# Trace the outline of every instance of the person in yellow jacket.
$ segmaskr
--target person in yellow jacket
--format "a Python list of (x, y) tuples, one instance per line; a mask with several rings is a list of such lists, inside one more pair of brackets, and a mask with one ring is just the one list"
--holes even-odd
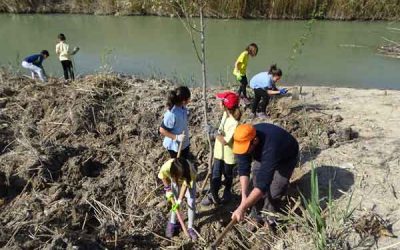
[(205, 206), (221, 203), (218, 192), (222, 184), (221, 179), (222, 175), (224, 175), (224, 183), (225, 187), (222, 199), (222, 202), (227, 203), (232, 197), (231, 191), (233, 180), (233, 170), (235, 166), (235, 158), (232, 150), (233, 144), (233, 137), (235, 130), (239, 123), (241, 117), (241, 113), (239, 107), (239, 97), (236, 93), (227, 91), (227, 92), (218, 93), (216, 97), (221, 100), (220, 106), (223, 111), (223, 116), (218, 131), (214, 132), (211, 128), (208, 129), (210, 134), (217, 134), (216, 137), (214, 149), (214, 162), (212, 172), (212, 176), (210, 184), (210, 193), (202, 200), (201, 204)]
[(61, 33), (58, 36), (59, 43), (56, 46), (56, 54), (58, 55), (62, 65), (64, 73), (64, 77), (66, 81), (67, 80), (71, 78), (73, 80), (75, 79), (72, 61), (71, 60), (71, 56), (77, 53), (79, 49), (78, 47), (75, 47), (73, 51), (71, 52), (70, 53), (69, 46), (66, 42), (65, 43), (66, 39), (65, 35)]
[(179, 228), (179, 224), (176, 223), (176, 213), (179, 209), (184, 196), (186, 197), (188, 209), (188, 234), (194, 242), (197, 238), (197, 234), (194, 229), (195, 210), (196, 190), (196, 180), (197, 172), (191, 164), (185, 158), (173, 158), (164, 163), (159, 172), (158, 178), (162, 180), (164, 187), (165, 195), (168, 201), (172, 199), (175, 200), (174, 205), (172, 206), (170, 219), (167, 225), (165, 234), (167, 238), (172, 238)]
[(250, 43), (246, 48), (239, 56), (236, 61), (234, 67), (233, 73), (237, 80), (238, 81), (240, 82), (240, 86), (238, 91), (238, 95), (242, 98), (243, 98), (243, 102), (247, 105), (251, 104), (250, 103), (247, 96), (246, 88), (248, 84), (248, 80), (246, 75), (249, 56), (255, 57), (257, 55), (258, 51), (258, 46), (254, 43)]

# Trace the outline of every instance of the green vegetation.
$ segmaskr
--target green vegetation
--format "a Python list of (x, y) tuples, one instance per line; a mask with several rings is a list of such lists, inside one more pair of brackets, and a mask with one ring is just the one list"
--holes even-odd
[[(288, 207), (288, 214), (280, 218), (287, 223), (282, 223), (282, 228), (279, 230), (281, 235), (277, 237), (283, 239), (287, 245), (296, 245), (303, 241), (312, 243), (308, 246), (318, 250), (329, 249), (344, 249), (352, 228), (352, 224), (354, 208), (352, 202), (352, 193), (348, 194), (347, 200), (344, 207), (333, 202), (331, 182), (329, 184), (328, 197), (321, 198), (317, 172), (313, 164), (310, 174), (310, 188), (308, 197), (301, 195), (302, 201), (302, 205), (298, 205), (298, 212), (294, 212), (293, 208)], [(289, 225), (297, 230), (288, 230), (287, 228)]]
[[(400, 12), (400, 2), (397, 0), (354, 0), (350, 1), (346, 0), (255, 0), (251, 1), (241, 0), (216, 0), (208, 2), (205, 14), (210, 17), (225, 18), (255, 18), (278, 19), (311, 19), (314, 13), (319, 13), (318, 18), (325, 19), (351, 20), (356, 19), (365, 20), (398, 19)], [(0, 0), (0, 11), (4, 12), (19, 13), (77, 13), (127, 15), (150, 15), (173, 16), (175, 15), (172, 1), (162, 0), (77, 0), (55, 1), (45, 0), (41, 1), (23, 0)], [(186, 0), (189, 6), (195, 1)]]

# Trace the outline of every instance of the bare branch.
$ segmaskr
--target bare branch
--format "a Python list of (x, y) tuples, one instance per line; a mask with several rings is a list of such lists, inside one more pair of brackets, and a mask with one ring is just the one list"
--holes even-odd
[(175, 2), (180, 8), (184, 16), (185, 20), (182, 18), (178, 11), (176, 12), (179, 19), (182, 23), (184, 27), (187, 31), (188, 32), (194, 49), (196, 54), (196, 56), (199, 62), (201, 63), (203, 62), (196, 42), (194, 38), (193, 31), (200, 32), (202, 31), (194, 27), (193, 22), (193, 18), (189, 16), (189, 13), (184, 0), (182, 1), (176, 0)]

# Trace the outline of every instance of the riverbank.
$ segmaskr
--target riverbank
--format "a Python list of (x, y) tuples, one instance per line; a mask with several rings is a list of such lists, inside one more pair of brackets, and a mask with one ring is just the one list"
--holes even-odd
[[(80, 246), (95, 249), (102, 247), (128, 249), (169, 247), (201, 248), (209, 245), (228, 222), (232, 210), (240, 200), (238, 182), (235, 182), (235, 197), (232, 203), (223, 208), (205, 208), (198, 205), (198, 218), (195, 225), (202, 238), (194, 244), (185, 241), (183, 234), (170, 241), (163, 238), (168, 209), (157, 179), (157, 170), (168, 157), (161, 146), (161, 138), (157, 131), (162, 117), (166, 93), (174, 86), (166, 80), (145, 80), (131, 76), (101, 75), (87, 76), (67, 85), (56, 79), (45, 85), (20, 76), (2, 72), (0, 76), (1, 140), (0, 159), (0, 247), (47, 248)], [(347, 246), (377, 246), (392, 244), (395, 240), (387, 236), (392, 232), (396, 235), (400, 234), (399, 170), (400, 144), (400, 95), (400, 91), (362, 90), (343, 88), (303, 87), (298, 100), (289, 96), (277, 99), (269, 107), (269, 121), (279, 124), (296, 136), (301, 146), (301, 167), (297, 169), (292, 181), (291, 193), (294, 200), (298, 200), (297, 188), (307, 196), (309, 192), (310, 170), (312, 165), (317, 167), (321, 197), (327, 197), (330, 182), (335, 206), (332, 211), (346, 207), (351, 196), (350, 207), (356, 210), (347, 217), (331, 221), (333, 212), (325, 216), (330, 246), (336, 249)], [(289, 226), (282, 222), (284, 230), (273, 235), (263, 227), (255, 233), (247, 232), (245, 222), (229, 233), (223, 243), (224, 248), (256, 247), (267, 244), (286, 249), (314, 249), (313, 235), (307, 233), (306, 223), (291, 222)], [(199, 168), (199, 186), (203, 182), (206, 171), (207, 151), (202, 128), (201, 88), (192, 88), (192, 100), (189, 106), (192, 160)], [(214, 94), (221, 89), (211, 88), (207, 92), (210, 105), (209, 116), (212, 124), (216, 125), (220, 118)], [(242, 122), (263, 122), (250, 119), (247, 110)], [(295, 206), (292, 212), (302, 215), (302, 210)]]
[[(206, 17), (221, 18), (248, 18), (271, 19), (308, 19), (315, 17), (321, 19), (344, 20), (394, 20), (399, 18), (400, 8), (399, 1), (387, 0), (377, 2), (373, 0), (364, 1), (360, 0), (348, 2), (344, 0), (325, 1), (317, 1), (317, 7), (313, 1), (304, 0), (300, 1), (293, 1), (281, 0), (275, 1), (267, 0), (245, 1), (230, 1), (219, 0), (215, 1), (209, 1), (206, 12)], [(111, 15), (146, 15), (169, 16), (176, 16), (178, 7), (170, 1), (156, 0), (151, 1), (141, 0), (117, 0), (113, 1), (95, 0), (86, 0), (78, 1), (74, 0), (62, 1), (52, 1), (6, 0), (0, 0), (0, 12), (15, 13), (65, 13), (69, 14), (73, 13), (86, 14)]]

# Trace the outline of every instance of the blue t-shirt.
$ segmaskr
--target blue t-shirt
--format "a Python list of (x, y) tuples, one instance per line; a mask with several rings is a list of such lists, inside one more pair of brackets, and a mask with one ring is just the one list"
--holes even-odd
[[(178, 107), (174, 106), (173, 108), (165, 113), (161, 127), (172, 133), (177, 135), (182, 134), (185, 130), (185, 138), (182, 146), (182, 150), (189, 146), (189, 140), (188, 117), (188, 110), (184, 107)], [(168, 137), (165, 137), (163, 141), (163, 146), (168, 150), (172, 150), (178, 153), (179, 143), (175, 141)]]
[(250, 81), (250, 87), (253, 89), (260, 89), (258, 88), (267, 89), (273, 89), (275, 85), (275, 84), (272, 78), (272, 74), (271, 76), (268, 72), (261, 72), (252, 77)]
[(28, 62), (40, 67), (41, 65), (42, 67), (42, 63), (44, 59), (44, 56), (40, 54), (36, 54), (29, 56), (24, 59), (24, 61)]

